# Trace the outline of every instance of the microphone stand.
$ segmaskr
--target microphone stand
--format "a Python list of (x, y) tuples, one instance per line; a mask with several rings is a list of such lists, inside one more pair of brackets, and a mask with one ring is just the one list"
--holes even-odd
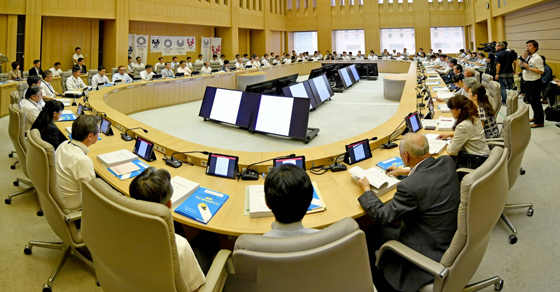
[(242, 172), (242, 173), (238, 175), (238, 181), (240, 177), (243, 180), (258, 180), (259, 176), (259, 174), (257, 171), (250, 169), (250, 167), (258, 164), (274, 160), (274, 159), (291, 158), (297, 156), (294, 154), (289, 154), (291, 155), (277, 157), (270, 159), (254, 163), (247, 166), (246, 170)]
[[(350, 150), (347, 150), (343, 153), (336, 157), (333, 164), (330, 165), (329, 168), (332, 172), (338, 172), (347, 170), (347, 166), (345, 164), (339, 163), (338, 162), (339, 158), (347, 154), (352, 149), (348, 149)], [(373, 141), (377, 140), (377, 137), (372, 137), (374, 138), (368, 139), (368, 144), (369, 142), (369, 141)]]
[(121, 138), (126, 141), (128, 142), (133, 140), (133, 138), (127, 134), (128, 132), (128, 131), (136, 129), (141, 129), (146, 133), (148, 133), (148, 130), (145, 129), (140, 127), (138, 127), (134, 128), (128, 129), (124, 132), (126, 133), (121, 133)]
[(183, 162), (174, 158), (174, 155), (177, 154), (199, 153), (206, 155), (209, 155), (210, 153), (206, 151), (187, 151), (185, 152), (174, 152), (171, 156), (170, 158), (164, 158), (161, 160), (165, 161), (166, 165), (171, 166), (175, 168), (178, 168), (182, 166)]
[(398, 146), (396, 143), (391, 142), (391, 139), (392, 137), (395, 133), (405, 121), (407, 116), (408, 117), (413, 114), (411, 113), (409, 113), (390, 135), (389, 135), (387, 143), (383, 144), (382, 144), (381, 148), (384, 149), (390, 149), (394, 148)]

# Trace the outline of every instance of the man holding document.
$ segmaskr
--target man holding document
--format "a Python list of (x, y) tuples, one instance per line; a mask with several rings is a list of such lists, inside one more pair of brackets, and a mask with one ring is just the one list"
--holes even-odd
[(408, 177), (400, 182), (392, 200), (385, 204), (370, 190), (370, 184), (367, 178), (360, 179), (359, 184), (364, 192), (358, 199), (362, 207), (375, 222), (366, 232), (368, 247), (374, 280), (379, 291), (418, 291), (419, 288), (434, 280), (433, 276), (411, 263), (392, 253), (387, 254), (383, 257), (384, 269), (379, 271), (374, 267), (376, 258), (375, 253), (384, 243), (390, 240), (397, 240), (417, 251), (436, 261), (440, 260), (444, 253), (448, 249), (457, 227), (457, 213), (460, 200), (460, 184), (456, 173), (454, 160), (448, 156), (443, 156), (436, 159), (430, 156), (428, 140), (422, 135), (414, 133), (408, 133), (402, 140), (399, 146), (400, 156), (404, 165), (411, 169), (398, 169), (393, 166), (387, 169), (387, 175), (408, 175)]

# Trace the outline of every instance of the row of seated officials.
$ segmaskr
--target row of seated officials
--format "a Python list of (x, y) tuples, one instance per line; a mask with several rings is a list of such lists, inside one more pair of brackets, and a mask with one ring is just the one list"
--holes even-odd
[[(379, 291), (414, 291), (433, 280), (433, 276), (396, 256), (386, 262), (385, 270), (379, 271), (375, 268), (375, 252), (387, 240), (398, 240), (434, 260), (439, 261), (449, 246), (457, 226), (457, 212), (460, 199), (460, 185), (458, 176), (455, 170), (462, 153), (489, 155), (489, 149), (485, 139), (489, 137), (487, 132), (488, 118), (494, 116), (493, 109), (488, 100), (484, 86), (476, 84), (467, 89), (467, 96), (457, 94), (446, 102), (456, 120), (452, 134), (440, 134), (439, 139), (452, 139), (447, 149), (449, 156), (430, 157), (428, 140), (421, 134), (406, 134), (399, 145), (400, 155), (406, 168), (388, 168), (387, 173), (394, 176), (407, 175), (399, 184), (393, 199), (385, 204), (371, 191), (369, 182), (365, 179), (358, 182), (364, 193), (357, 200), (375, 223), (366, 230), (369, 254), (375, 284)], [(61, 196), (55, 199), (65, 214), (82, 210), (81, 185), (95, 178), (93, 162), (87, 155), (90, 149), (98, 140), (100, 118), (94, 115), (81, 115), (72, 124), (72, 139), (68, 141), (54, 124), (64, 109), (63, 103), (55, 99), (44, 102), (41, 88), (38, 84), (30, 84), (20, 104), (24, 112), (26, 128), (36, 129), (40, 131), (42, 139), (52, 144), (55, 149), (55, 164)], [(304, 170), (295, 166), (284, 165), (271, 171), (265, 179), (265, 199), (275, 217), (271, 230), (262, 236), (275, 237), (300, 236), (321, 231), (304, 227), (301, 222), (311, 202), (313, 192), (310, 179)], [(216, 235), (205, 231), (189, 242), (179, 234), (176, 239), (182, 274), (192, 291), (196, 291), (205, 281), (205, 275), (219, 246)], [(132, 198), (170, 206), (170, 199), (173, 191), (170, 182), (170, 174), (164, 169), (148, 168), (131, 182), (129, 192)], [(483, 126), (481, 118), (483, 111), (487, 119)], [(77, 221), (75, 226), (80, 227), (81, 222)]]

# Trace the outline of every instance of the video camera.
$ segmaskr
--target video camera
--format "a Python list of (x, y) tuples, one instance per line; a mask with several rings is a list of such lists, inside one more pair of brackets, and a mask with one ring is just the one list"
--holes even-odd
[(496, 42), (494, 41), (495, 42), (479, 44), (480, 46), (481, 47), (477, 47), (477, 50), (481, 51), (481, 50), (485, 52), (493, 52), (494, 54), (495, 50)]

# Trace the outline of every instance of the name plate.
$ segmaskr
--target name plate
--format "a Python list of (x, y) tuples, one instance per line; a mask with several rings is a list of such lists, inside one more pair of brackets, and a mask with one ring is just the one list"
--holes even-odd
[(147, 83), (146, 86), (153, 86), (153, 83)]
[(136, 86), (128, 86), (127, 89), (131, 89), (135, 87)]
[(177, 80), (174, 82), (179, 83), (183, 82), (183, 80)]
[(115, 93), (119, 91), (119, 89), (115, 89), (114, 91), (113, 89), (113, 93)]

